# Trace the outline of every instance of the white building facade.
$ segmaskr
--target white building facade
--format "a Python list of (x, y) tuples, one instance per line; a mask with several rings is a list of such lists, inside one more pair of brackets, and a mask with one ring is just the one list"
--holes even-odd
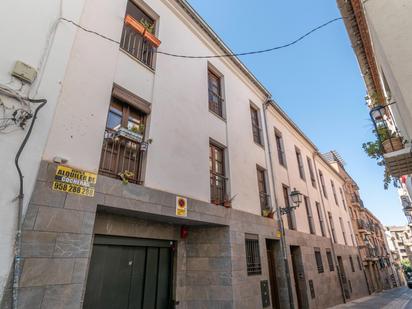
[[(1, 33), (5, 42), (10, 42), (0, 63), (2, 89), (13, 89), (22, 97), (47, 99), (47, 103), (40, 111), (21, 159), (24, 183), (23, 218), (17, 252), (21, 262), (13, 272), (14, 239), (18, 206), (14, 199), (19, 191), (17, 173), (11, 164), (27, 130), (12, 127), (9, 133), (0, 136), (2, 144), (8, 146), (1, 151), (2, 183), (6, 184), (1, 200), (0, 292), (4, 309), (17, 302), (20, 308), (134, 308), (140, 305), (144, 308), (252, 308), (282, 307), (322, 308), (366, 295), (367, 291), (345, 202), (340, 194), (344, 181), (320, 154), (316, 147), (271, 99), (271, 95), (236, 57), (204, 58), (196, 59), (170, 56), (164, 53), (187, 55), (217, 55), (230, 53), (229, 49), (184, 0), (116, 1), (80, 1), (44, 4), (31, 8), (21, 2), (8, 2), (0, 5), (13, 16), (26, 13), (34, 25), (30, 35), (31, 48), (11, 40), (15, 29)], [(296, 188), (304, 197), (298, 208), (280, 217), (276, 214), (293, 205), (290, 195)], [(32, 85), (19, 81), (31, 72), (30, 66), (36, 69), (37, 75)], [(10, 109), (18, 101), (3, 94), (1, 98)], [(13, 71), (16, 60), (30, 65)], [(37, 105), (33, 104), (27, 114), (32, 115)]]

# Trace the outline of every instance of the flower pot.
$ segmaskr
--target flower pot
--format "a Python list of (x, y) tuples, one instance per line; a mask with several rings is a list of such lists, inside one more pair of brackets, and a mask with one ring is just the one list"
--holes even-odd
[(225, 208), (231, 208), (231, 202), (229, 201), (225, 201), (223, 205)]
[(156, 48), (160, 46), (161, 42), (158, 38), (148, 31), (146, 30), (144, 33), (144, 38), (145, 38), (150, 42), (152, 42), (150, 43), (156, 47)]
[(388, 153), (403, 149), (404, 147), (402, 137), (392, 137), (382, 142), (383, 151), (384, 153)]
[(141, 23), (137, 21), (132, 17), (130, 15), (126, 15), (125, 20), (125, 24), (129, 25), (130, 26), (137, 32), (141, 34), (143, 34), (144, 33), (146, 29), (145, 28)]
[(270, 212), (267, 217), (273, 219), (274, 215), (274, 212)]

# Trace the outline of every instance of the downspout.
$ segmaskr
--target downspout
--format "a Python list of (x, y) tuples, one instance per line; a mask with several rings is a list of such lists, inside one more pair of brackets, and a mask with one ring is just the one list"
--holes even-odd
[(343, 301), (345, 303), (347, 302), (346, 298), (342, 279), (341, 272), (337, 258), (333, 241), (332, 237), (333, 237), (330, 224), (329, 219), (327, 216), (325, 205), (323, 197), (323, 189), (320, 182), (318, 172), (319, 171), (316, 164), (316, 156), (320, 156), (320, 155), (316, 150), (313, 154), (313, 160), (315, 171), (316, 179), (318, 184), (320, 199), (321, 197), (322, 208), (325, 216), (324, 216), (329, 234), (330, 235), (329, 240), (330, 240), (333, 258), (334, 258), (337, 271), (338, 279), (340, 284)]
[(21, 229), (22, 215), (24, 203), (24, 177), (22, 173), (21, 169), (19, 165), (19, 159), (22, 152), (32, 132), (37, 115), (39, 111), (48, 101), (44, 99), (35, 100), (37, 99), (26, 99), (30, 102), (35, 103), (41, 103), (36, 109), (33, 116), (30, 126), (24, 139), (18, 150), (18, 151), (15, 157), (15, 164), (19, 177), (19, 185), (18, 204), (17, 225), (16, 229), (15, 250), (13, 273), (13, 282), (12, 303), (13, 309), (18, 309), (18, 294), (19, 282), (21, 266)]
[(269, 168), (272, 182), (273, 186), (274, 204), (276, 212), (276, 218), (281, 234), (280, 240), (281, 248), (281, 252), (283, 256), (285, 271), (286, 275), (290, 308), (294, 309), (294, 304), (293, 300), (292, 287), (291, 283), (289, 266), (288, 261), (286, 240), (285, 239), (285, 232), (282, 219), (281, 217), (280, 210), (276, 193), (276, 189), (275, 180), (272, 157), (272, 150), (268, 130), (267, 116), (266, 114), (268, 106), (271, 104), (272, 100), (269, 96), (264, 104), (263, 112), (264, 122), (264, 127), (265, 135), (267, 140), (269, 161)]

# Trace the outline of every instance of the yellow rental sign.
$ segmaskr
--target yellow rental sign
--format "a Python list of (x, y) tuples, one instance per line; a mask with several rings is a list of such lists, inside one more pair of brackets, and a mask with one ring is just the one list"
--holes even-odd
[(95, 193), (95, 186), (97, 178), (97, 175), (94, 173), (83, 171), (60, 165), (57, 168), (52, 188), (54, 190), (66, 192), (86, 196), (93, 197)]

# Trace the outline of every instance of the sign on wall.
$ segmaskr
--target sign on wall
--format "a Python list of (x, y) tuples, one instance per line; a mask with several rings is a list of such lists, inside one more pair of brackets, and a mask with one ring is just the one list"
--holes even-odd
[(97, 174), (85, 171), (75, 169), (65, 166), (58, 166), (56, 172), (52, 188), (54, 190), (65, 192), (72, 193), (85, 196), (93, 197), (95, 193), (95, 186), (97, 178)]
[(187, 215), (187, 198), (178, 196), (176, 196), (176, 214), (177, 216), (186, 217)]

